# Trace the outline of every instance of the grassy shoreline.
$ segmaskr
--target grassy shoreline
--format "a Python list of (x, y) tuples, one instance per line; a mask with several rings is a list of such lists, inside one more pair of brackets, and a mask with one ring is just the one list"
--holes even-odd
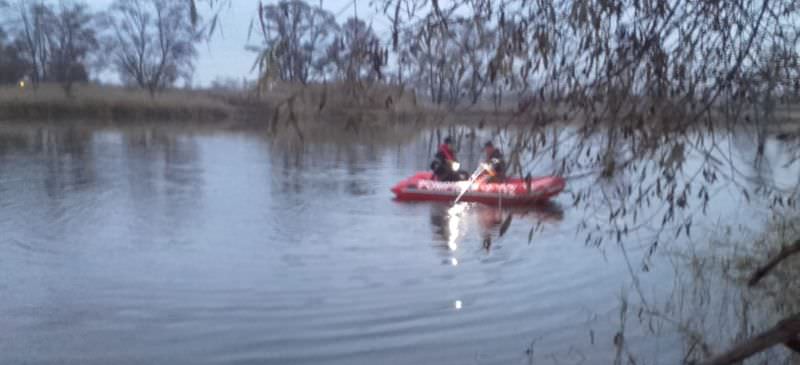
[[(194, 90), (172, 89), (163, 91), (152, 97), (144, 90), (114, 86), (91, 84), (75, 85), (72, 95), (68, 97), (58, 84), (41, 84), (37, 88), (12, 85), (0, 86), (0, 123), (11, 124), (40, 122), (61, 124), (130, 125), (159, 125), (168, 124), (206, 127), (227, 130), (248, 130), (266, 133), (273, 136), (305, 140), (323, 139), (351, 134), (381, 135), (394, 133), (396, 128), (437, 128), (450, 125), (496, 128), (513, 127), (536, 128), (554, 123), (565, 124), (580, 123), (580, 114), (554, 106), (536, 105), (538, 112), (528, 113), (516, 109), (516, 105), (507, 104), (499, 111), (489, 105), (462, 106), (451, 108), (419, 100), (413, 91), (396, 86), (380, 85), (365, 86), (339, 83), (302, 85), (277, 82), (272, 89), (259, 94), (254, 90), (242, 91), (220, 90)], [(800, 135), (800, 126), (797, 122), (800, 111), (791, 106), (775, 109), (776, 122), (761, 125), (767, 133), (782, 138), (794, 138)], [(648, 126), (656, 132), (664, 133), (661, 123)], [(606, 123), (601, 123), (591, 128), (602, 127)]]
[(253, 90), (248, 92), (173, 89), (158, 93), (153, 97), (143, 90), (93, 84), (76, 85), (71, 96), (67, 96), (58, 84), (42, 84), (35, 88), (29, 86), (24, 88), (13, 85), (0, 86), (0, 122), (66, 122), (78, 120), (105, 123), (183, 122), (190, 123), (219, 123), (224, 126), (277, 128), (281, 125), (303, 127), (307, 129), (338, 129), (357, 130), (363, 127), (386, 124), (429, 123), (435, 124), (456, 123), (477, 124), (490, 121), (502, 123), (514, 119), (511, 111), (497, 111), (480, 107), (450, 109), (417, 101), (416, 95), (410, 91), (388, 86), (354, 87), (340, 84), (316, 85), (300, 85), (280, 84), (259, 96)]
[(168, 91), (151, 98), (146, 92), (118, 87), (93, 85), (80, 85), (75, 87), (72, 96), (67, 96), (58, 85), (44, 84), (36, 88), (11, 86), (0, 87), (0, 121), (45, 121), (90, 120), (109, 122), (120, 122), (142, 120), (170, 121), (191, 120), (202, 122), (225, 120), (232, 115), (233, 109), (227, 104), (196, 92), (184, 91)]

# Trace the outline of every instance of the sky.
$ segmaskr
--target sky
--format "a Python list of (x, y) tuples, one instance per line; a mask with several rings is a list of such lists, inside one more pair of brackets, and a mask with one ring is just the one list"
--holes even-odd
[[(256, 73), (251, 71), (255, 58), (255, 53), (246, 50), (249, 26), (258, 8), (259, 0), (231, 0), (230, 7), (225, 7), (220, 14), (220, 24), (210, 41), (204, 42), (197, 47), (199, 56), (196, 61), (193, 82), (193, 86), (207, 86), (214, 80), (218, 78), (232, 78), (240, 80), (244, 77), (251, 79), (256, 77)], [(373, 26), (377, 29), (388, 23), (384, 15), (378, 13), (369, 5), (370, 0), (322, 0), (322, 6), (336, 15), (338, 23), (343, 23), (346, 19), (354, 15), (354, 7), (360, 17), (365, 17), (366, 22), (373, 21)], [(105, 10), (109, 7), (113, 0), (86, 0), (97, 11)], [(276, 0), (262, 0), (265, 5), (278, 2)], [(318, 4), (319, 0), (306, 0), (311, 4)], [(257, 40), (254, 36), (249, 44), (257, 44)], [(199, 11), (208, 10), (200, 6)]]

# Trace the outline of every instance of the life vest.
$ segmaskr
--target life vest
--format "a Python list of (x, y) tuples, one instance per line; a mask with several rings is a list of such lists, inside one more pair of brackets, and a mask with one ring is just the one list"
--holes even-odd
[(456, 161), (454, 153), (452, 151), (447, 144), (441, 144), (439, 147), (439, 151), (446, 160), (451, 161)]
[(491, 148), (492, 149), (486, 152), (486, 162), (491, 168), (491, 170), (487, 171), (491, 176), (504, 175), (505, 171), (505, 162), (502, 154), (499, 149)]

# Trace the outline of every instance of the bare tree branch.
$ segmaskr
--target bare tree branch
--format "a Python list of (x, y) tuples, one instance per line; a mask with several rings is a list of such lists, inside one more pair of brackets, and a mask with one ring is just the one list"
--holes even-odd
[(775, 345), (795, 341), (800, 333), (800, 314), (796, 314), (779, 322), (773, 327), (750, 339), (734, 347), (728, 351), (720, 355), (699, 363), (699, 365), (727, 365), (736, 363), (744, 360)]
[(795, 254), (800, 253), (800, 240), (795, 240), (792, 244), (783, 247), (779, 253), (773, 257), (765, 264), (754, 272), (751, 276), (748, 282), (749, 287), (755, 286), (759, 281), (776, 267), (779, 263)]

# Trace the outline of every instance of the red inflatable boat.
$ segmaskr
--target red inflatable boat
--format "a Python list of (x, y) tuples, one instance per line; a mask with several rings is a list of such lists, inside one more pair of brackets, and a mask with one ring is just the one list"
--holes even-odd
[[(529, 181), (517, 178), (510, 178), (501, 183), (488, 183), (479, 181), (472, 184), (462, 197), (461, 201), (495, 204), (523, 205), (543, 202), (560, 193), (565, 188), (565, 180), (559, 176), (533, 178)], [(448, 182), (434, 180), (432, 172), (420, 172), (400, 182), (391, 189), (399, 201), (453, 201), (470, 183), (466, 181)]]

